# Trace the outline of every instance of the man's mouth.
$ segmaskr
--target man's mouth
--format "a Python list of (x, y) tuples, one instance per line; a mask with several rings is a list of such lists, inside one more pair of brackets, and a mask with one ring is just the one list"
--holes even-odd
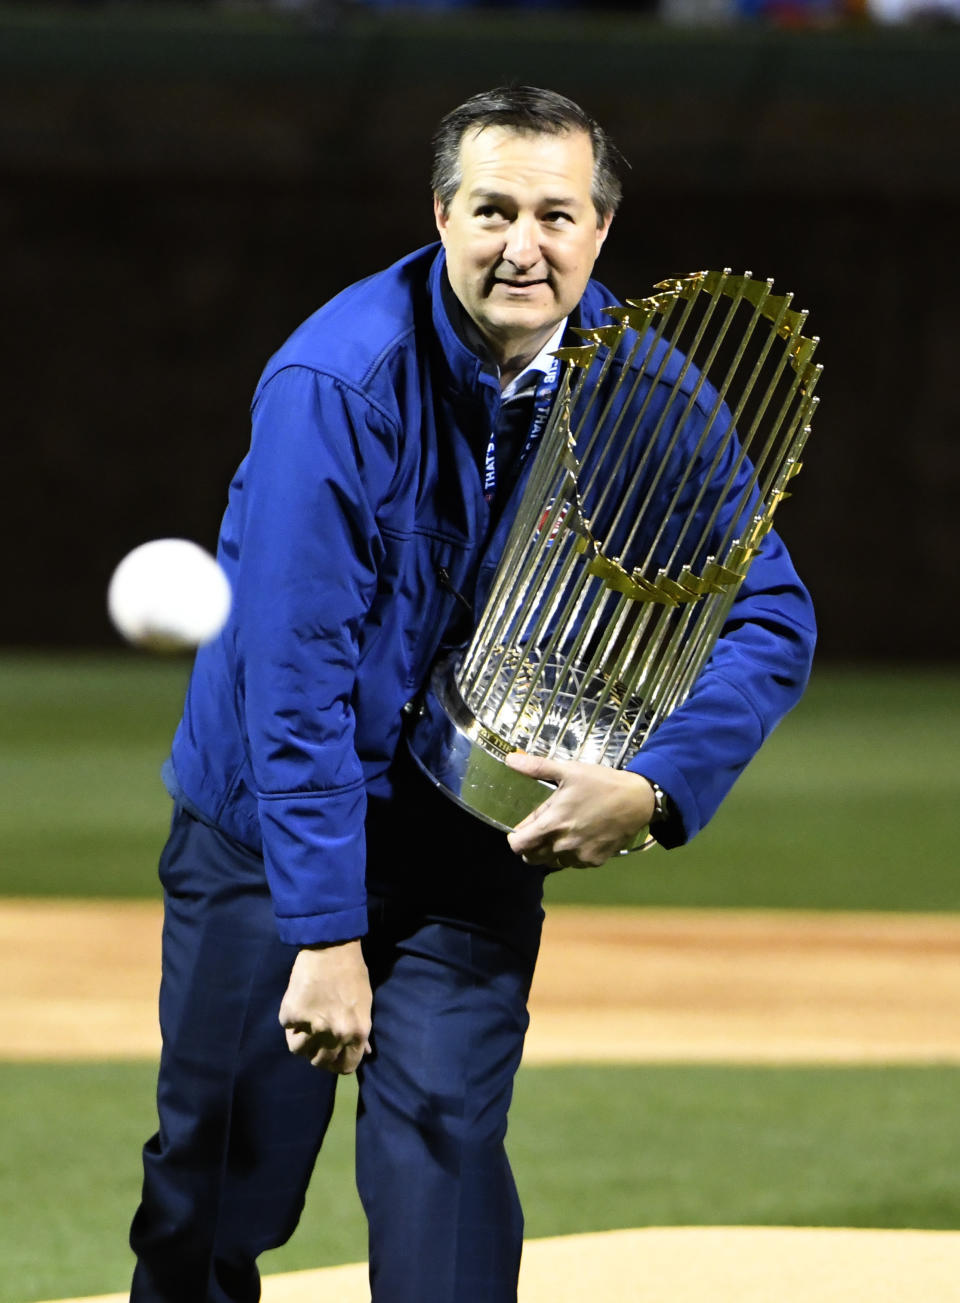
[(506, 278), (494, 277), (493, 282), (496, 285), (501, 285), (519, 289), (532, 288), (539, 285), (544, 285), (549, 282), (544, 278), (524, 280), (517, 278)]

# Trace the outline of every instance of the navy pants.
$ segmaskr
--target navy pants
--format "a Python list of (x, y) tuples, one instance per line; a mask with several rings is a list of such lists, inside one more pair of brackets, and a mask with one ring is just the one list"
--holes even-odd
[[(261, 1297), (256, 1255), (286, 1242), (297, 1224), (313, 1167), (331, 1116), (337, 1078), (289, 1054), (277, 1014), (296, 950), (278, 941), (261, 859), (179, 808), (160, 864), (165, 901), (160, 1015), (163, 1041), (158, 1090), (159, 1132), (145, 1145), (143, 1197), (130, 1233), (137, 1260), (130, 1303), (253, 1303)], [(374, 1303), (514, 1303), (522, 1240), (523, 1218), (504, 1146), (507, 1113), (527, 1022), (526, 1003), (540, 932), (539, 894), (516, 860), (520, 890), (504, 889), (502, 877), (471, 912), (469, 880), (431, 912), (428, 890), (410, 901), (386, 894), (371, 898), (370, 933), (363, 944), (374, 990), (372, 1052), (360, 1070), (356, 1147), (357, 1184), (368, 1219), (371, 1288)]]

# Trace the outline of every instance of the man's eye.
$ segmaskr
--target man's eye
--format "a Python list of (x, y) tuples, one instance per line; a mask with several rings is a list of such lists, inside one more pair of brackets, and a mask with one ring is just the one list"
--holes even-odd
[(546, 214), (543, 220), (548, 223), (557, 225), (569, 223), (573, 220), (571, 214), (559, 210)]
[(483, 205), (476, 210), (476, 215), (481, 218), (488, 219), (497, 218), (502, 216), (501, 210), (491, 205)]

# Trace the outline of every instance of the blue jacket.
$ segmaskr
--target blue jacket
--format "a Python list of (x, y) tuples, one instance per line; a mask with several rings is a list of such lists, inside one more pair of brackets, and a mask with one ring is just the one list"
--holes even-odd
[[(269, 361), (253, 398), (251, 447), (232, 483), (217, 553), (235, 592), (232, 614), (222, 636), (198, 652), (171, 758), (177, 792), (203, 817), (264, 857), (281, 939), (299, 945), (359, 936), (366, 930), (364, 822), (367, 794), (390, 798), (390, 765), (400, 739), (403, 707), (422, 687), (453, 613), (455, 588), (481, 608), (509, 525), (510, 504), (492, 528), (474, 452), (495, 422), (501, 396), (496, 375), (460, 340), (442, 304), (443, 253), (432, 245), (342, 292), (306, 321)], [(810, 602), (776, 533), (769, 534), (738, 595), (723, 636), (691, 696), (655, 733), (629, 765), (662, 785), (677, 806), (679, 839), (689, 839), (706, 823), (750, 758), (805, 687), (815, 636)], [(601, 310), (615, 299), (591, 280), (579, 306), (583, 326), (609, 324)]]

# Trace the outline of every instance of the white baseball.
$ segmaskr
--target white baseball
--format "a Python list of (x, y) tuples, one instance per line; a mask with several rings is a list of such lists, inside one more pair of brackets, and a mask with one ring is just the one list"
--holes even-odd
[(109, 584), (107, 603), (110, 618), (123, 637), (132, 643), (152, 651), (174, 651), (197, 647), (212, 640), (220, 633), (229, 615), (232, 597), (229, 581), (214, 557), (195, 543), (184, 539), (164, 538), (145, 543), (132, 550), (118, 565)]

